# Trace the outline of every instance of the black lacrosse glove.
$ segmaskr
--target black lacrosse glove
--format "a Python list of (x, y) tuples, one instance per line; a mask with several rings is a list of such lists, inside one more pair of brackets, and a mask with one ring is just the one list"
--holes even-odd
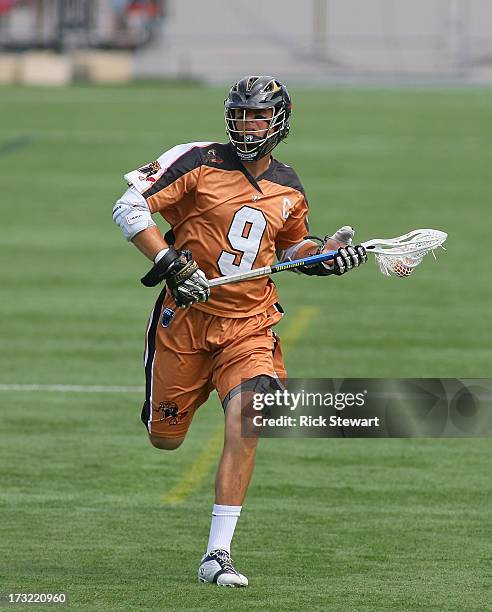
[(176, 251), (172, 246), (165, 254), (141, 280), (142, 284), (148, 287), (153, 287), (165, 280), (178, 308), (185, 308), (197, 302), (203, 302), (207, 301), (210, 295), (210, 289), (207, 280), (203, 271), (199, 269), (198, 265), (192, 258), (191, 251), (187, 250), (181, 251)]
[(339, 248), (333, 261), (328, 262), (324, 264), (332, 274), (340, 276), (366, 262), (367, 260), (367, 253), (365, 248), (361, 245), (351, 246), (352, 245)]
[(331, 240), (335, 240), (339, 243), (346, 245), (339, 248), (333, 260), (331, 260), (308, 266), (301, 266), (296, 270), (306, 275), (327, 276), (334, 274), (340, 276), (344, 274), (351, 269), (358, 266), (367, 261), (367, 253), (365, 249), (362, 245), (352, 246), (351, 242), (355, 231), (349, 226), (343, 226), (332, 236), (328, 234), (323, 239), (316, 236), (307, 236), (306, 239), (318, 242), (319, 246), (315, 254), (317, 255), (325, 252), (327, 242)]

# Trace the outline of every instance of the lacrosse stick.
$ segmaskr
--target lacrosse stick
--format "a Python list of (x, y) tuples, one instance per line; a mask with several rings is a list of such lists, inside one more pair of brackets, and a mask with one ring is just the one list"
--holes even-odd
[[(401, 277), (409, 276), (427, 253), (432, 252), (435, 259), (435, 250), (440, 247), (444, 250), (443, 244), (448, 234), (439, 230), (427, 229), (420, 229), (392, 239), (374, 239), (362, 243), (367, 252), (374, 255), (381, 272), (387, 276), (395, 275)], [(283, 262), (241, 273), (224, 276), (209, 280), (210, 288), (223, 285), (235, 283), (262, 277), (287, 270), (294, 270), (299, 267), (312, 265), (333, 260), (339, 251), (334, 250), (301, 259)], [(175, 314), (171, 308), (165, 308), (162, 315), (162, 324), (165, 328), (170, 324)]]
[[(444, 249), (443, 244), (447, 237), (446, 233), (439, 230), (425, 229), (419, 229), (393, 239), (374, 239), (362, 243), (367, 252), (374, 255), (382, 273), (387, 276), (394, 275), (402, 277), (409, 276), (428, 252), (432, 252), (435, 258), (434, 250), (440, 247)], [(334, 250), (324, 253), (307, 257), (303, 259), (283, 262), (249, 271), (244, 273), (240, 273), (209, 280), (209, 287), (214, 287), (273, 274), (282, 271), (329, 261), (335, 258), (338, 251)]]

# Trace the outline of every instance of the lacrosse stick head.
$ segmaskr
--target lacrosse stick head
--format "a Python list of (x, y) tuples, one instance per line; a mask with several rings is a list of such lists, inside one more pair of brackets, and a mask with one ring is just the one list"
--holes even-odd
[(427, 229), (422, 229), (413, 231), (400, 237), (388, 240), (374, 240), (367, 248), (373, 252), (380, 269), (383, 274), (387, 276), (394, 275), (400, 277), (406, 277), (412, 274), (415, 268), (420, 264), (427, 253), (432, 252), (435, 259), (435, 250), (440, 247), (444, 250), (443, 244), (447, 237), (446, 233), (439, 230)]

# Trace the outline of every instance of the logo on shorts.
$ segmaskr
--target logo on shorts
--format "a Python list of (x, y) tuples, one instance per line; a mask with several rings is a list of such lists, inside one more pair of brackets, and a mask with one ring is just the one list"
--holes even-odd
[(159, 413), (160, 416), (159, 421), (167, 421), (169, 425), (176, 425), (188, 414), (188, 410), (179, 414), (178, 413), (178, 407), (175, 402), (167, 401), (160, 402), (158, 407), (154, 408), (155, 412)]

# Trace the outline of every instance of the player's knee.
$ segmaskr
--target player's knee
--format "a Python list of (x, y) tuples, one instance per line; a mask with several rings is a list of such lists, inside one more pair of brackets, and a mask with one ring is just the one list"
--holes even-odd
[(156, 436), (149, 434), (149, 440), (152, 445), (156, 448), (163, 450), (174, 450), (178, 448), (182, 443), (184, 441), (184, 437), (178, 438), (164, 438)]

